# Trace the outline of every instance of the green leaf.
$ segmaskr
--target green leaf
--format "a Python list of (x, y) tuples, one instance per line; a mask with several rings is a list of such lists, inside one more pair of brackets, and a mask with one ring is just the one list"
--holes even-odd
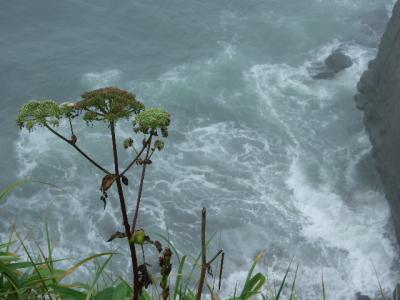
[(18, 286), (18, 273), (14, 272), (16, 271), (12, 269), (6, 264), (4, 264), (1, 260), (0, 263), (0, 273), (7, 277), (11, 282), (13, 285)]
[(115, 289), (114, 287), (109, 287), (99, 292), (94, 296), (93, 300), (111, 300), (113, 298), (113, 294)]
[(246, 283), (250, 281), (251, 278), (255, 268), (259, 261), (264, 257), (266, 253), (263, 251), (264, 252), (260, 252), (257, 256), (252, 265), (248, 273), (245, 281), (245, 286), (246, 284)]
[(125, 300), (127, 296), (128, 298), (133, 290), (124, 282), (121, 282), (121, 283), (116, 286), (112, 295), (112, 300)]
[(248, 299), (258, 294), (260, 291), (266, 280), (266, 278), (263, 274), (259, 273), (255, 274), (250, 280), (247, 281), (243, 289), (242, 293), (240, 297), (242, 299)]
[(257, 295), (264, 284), (266, 280), (266, 278), (263, 274), (259, 273), (253, 276), (253, 273), (256, 266), (259, 261), (265, 256), (265, 252), (262, 252), (258, 254), (251, 267), (246, 278), (244, 286), (242, 291), (239, 297), (239, 299), (248, 299), (253, 296)]
[(14, 261), (18, 261), (20, 259), (19, 256), (16, 255), (11, 253), (4, 253), (0, 252), (0, 261), (7, 262)]
[(146, 290), (143, 290), (143, 291), (139, 298), (141, 300), (153, 300), (152, 298)]
[(86, 295), (85, 294), (81, 292), (68, 287), (60, 286), (51, 286), (52, 289), (56, 295), (64, 300), (84, 300)]

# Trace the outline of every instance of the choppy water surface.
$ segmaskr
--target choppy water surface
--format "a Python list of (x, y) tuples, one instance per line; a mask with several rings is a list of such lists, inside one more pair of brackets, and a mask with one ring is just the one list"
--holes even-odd
[[(52, 98), (61, 101), (76, 99), (85, 90), (114, 84), (133, 91), (149, 106), (163, 106), (172, 113), (173, 121), (165, 152), (155, 158), (149, 170), (144, 194), (140, 226), (163, 233), (168, 228), (172, 240), (182, 252), (193, 253), (198, 249), (200, 208), (206, 206), (209, 214), (209, 233), (217, 232), (214, 248), (223, 247), (227, 254), (223, 295), (233, 291), (236, 282), (242, 282), (255, 255), (264, 249), (268, 254), (258, 268), (269, 275), (270, 287), (281, 278), (292, 257), (300, 265), (297, 286), (300, 299), (320, 299), (322, 272), (330, 299), (351, 299), (357, 290), (374, 295), (379, 288), (373, 265), (384, 288), (390, 291), (399, 277), (395, 264), (398, 254), (389, 220), (390, 213), (371, 158), (371, 147), (352, 99), (358, 78), (376, 52), (377, 43), (393, 1), (358, 0), (218, 1), (125, 1), (117, 4), (113, 1), (4, 1), (0, 13), (0, 68), (2, 145), (0, 152), (3, 158), (12, 154), (12, 158), (1, 161), (1, 181), (7, 183), (18, 177), (40, 178), (63, 187), (63, 192), (42, 186), (26, 187), (11, 197), (0, 210), (0, 229), (4, 235), (15, 222), (20, 230), (31, 230), (38, 239), (46, 215), (60, 255), (79, 256), (113, 247), (104, 242), (110, 234), (121, 227), (116, 197), (112, 196), (104, 212), (98, 191), (101, 175), (67, 146), (45, 131), (18, 133), (13, 123), (20, 104), (31, 98)], [(353, 58), (354, 65), (330, 81), (313, 81), (306, 70), (339, 46)], [(78, 129), (81, 145), (111, 169), (111, 154), (107, 128), (82, 128)], [(121, 258), (113, 262), (113, 270), (129, 273), (128, 267)], [(131, 134), (129, 124), (123, 124), (118, 128), (121, 139)], [(129, 204), (133, 205), (136, 185), (130, 184)], [(138, 174), (137, 169), (130, 174), (131, 183)]]

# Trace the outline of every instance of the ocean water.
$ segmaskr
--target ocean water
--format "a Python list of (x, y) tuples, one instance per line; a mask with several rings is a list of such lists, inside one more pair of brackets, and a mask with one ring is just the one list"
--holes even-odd
[[(352, 98), (358, 78), (376, 53), (379, 41), (394, 1), (346, 0), (152, 1), (104, 1), (63, 0), (9, 1), (0, 0), (0, 87), (2, 92), (0, 166), (1, 188), (16, 178), (35, 177), (60, 186), (62, 190), (41, 186), (25, 186), (12, 195), (0, 208), (0, 236), (5, 237), (12, 225), (32, 239), (41, 241), (44, 218), (49, 224), (58, 255), (76, 258), (100, 251), (118, 248), (121, 253), (126, 251), (123, 242), (105, 243), (111, 233), (122, 228), (116, 195), (111, 193), (107, 208), (103, 211), (99, 189), (101, 175), (70, 148), (44, 130), (29, 133), (17, 130), (14, 120), (20, 105), (30, 99), (53, 99), (61, 102), (79, 99), (83, 91), (105, 86), (117, 86), (133, 91), (148, 106), (162, 106), (172, 113), (172, 124), (165, 150), (155, 157), (147, 175), (139, 223), (150, 232), (168, 233), (175, 246), (184, 253), (195, 254), (199, 247), (200, 210), (204, 205), (208, 210), (208, 234), (216, 233), (210, 252), (222, 247), (226, 251), (225, 273), (221, 298), (232, 294), (236, 284), (240, 287), (255, 256), (263, 250), (267, 253), (257, 268), (268, 275), (267, 291), (278, 285), (289, 263), (293, 259), (289, 282), (298, 263), (297, 293), (301, 299), (321, 299), (321, 279), (323, 275), (329, 299), (353, 299), (357, 291), (374, 296), (379, 290), (377, 275), (385, 291), (390, 292), (399, 279), (399, 254), (390, 218), (390, 213), (371, 155), (371, 146)], [(79, 142), (103, 164), (111, 169), (111, 151), (107, 127), (86, 128), (83, 124), (77, 131)], [(338, 47), (351, 56), (354, 64), (331, 80), (314, 81), (307, 70)], [(112, 262), (113, 276), (130, 274), (123, 253)], [(129, 173), (128, 204), (134, 206), (138, 169)], [(120, 123), (117, 136), (122, 139), (133, 134), (128, 123)], [(132, 154), (124, 153), (121, 158), (127, 162)], [(90, 276), (90, 269), (81, 276)]]

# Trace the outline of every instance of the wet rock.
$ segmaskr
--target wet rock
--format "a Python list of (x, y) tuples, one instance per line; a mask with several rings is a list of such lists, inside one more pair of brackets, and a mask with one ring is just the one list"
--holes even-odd
[(351, 58), (347, 55), (343, 54), (340, 50), (335, 50), (333, 53), (328, 56), (325, 60), (325, 64), (328, 68), (328, 69), (333, 71), (333, 72), (337, 73), (353, 65)]
[(368, 71), (364, 71), (357, 85), (357, 89), (359, 93), (364, 94), (372, 93), (375, 90), (376, 86), (376, 82), (375, 77), (372, 70), (366, 70)]
[(343, 54), (341, 50), (337, 49), (330, 54), (323, 62), (316, 63), (308, 70), (311, 77), (316, 80), (322, 80), (331, 79), (339, 72), (353, 65), (351, 58), (347, 55)]
[(368, 71), (364, 72), (357, 87), (359, 93), (355, 99), (357, 107), (363, 110), (363, 121), (372, 145), (372, 152), (376, 161), (377, 169), (381, 177), (386, 197), (390, 205), (392, 218), (398, 242), (400, 242), (400, 141), (400, 103), (399, 99), (400, 91), (400, 64), (399, 60), (400, 54), (400, 37), (399, 33), (400, 23), (400, 3), (398, 0), (393, 9), (392, 16), (389, 21), (380, 43), (379, 49), (375, 60), (368, 65)]
[(368, 64), (368, 69), (370, 70), (374, 69), (375, 63), (375, 59), (373, 59), (369, 61)]

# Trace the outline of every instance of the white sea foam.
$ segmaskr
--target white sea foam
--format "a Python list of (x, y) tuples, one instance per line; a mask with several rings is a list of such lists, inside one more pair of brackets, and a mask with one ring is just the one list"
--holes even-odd
[[(310, 53), (312, 59), (298, 66), (290, 66), (286, 64), (267, 64), (254, 66), (245, 75), (250, 86), (254, 86), (259, 97), (258, 105), (266, 116), (274, 118), (293, 143), (288, 145), (287, 153), (291, 160), (286, 186), (292, 193), (291, 200), (299, 212), (298, 219), (301, 225), (301, 234), (310, 246), (297, 245), (296, 257), (300, 262), (310, 260), (306, 256), (316, 251), (315, 264), (306, 263), (300, 266), (299, 282), (302, 287), (301, 294), (304, 299), (316, 299), (320, 295), (319, 286), (322, 271), (329, 290), (335, 291), (329, 296), (333, 299), (349, 299), (357, 290), (374, 295), (377, 291), (374, 265), (385, 288), (389, 291), (394, 286), (398, 273), (390, 270), (397, 256), (395, 243), (387, 234), (390, 211), (382, 192), (375, 190), (376, 186), (364, 186), (359, 184), (360, 176), (366, 176), (357, 172), (360, 161), (369, 154), (370, 145), (361, 125), (360, 117), (353, 121), (343, 119), (343, 113), (339, 107), (351, 107), (357, 116), (350, 94), (355, 93), (356, 81), (376, 51), (353, 44), (343, 44), (336, 40), (316, 51)], [(314, 61), (323, 61), (327, 55), (338, 47), (351, 56), (354, 63), (352, 67), (338, 74), (333, 80), (319, 81), (312, 80), (307, 71)], [(351, 129), (352, 141), (338, 139), (330, 128), (334, 127), (338, 132)], [(342, 100), (338, 91), (348, 90), (350, 105)], [(340, 185), (340, 193), (336, 191)]]
[[(305, 220), (302, 226), (302, 233), (310, 242), (320, 244), (327, 249), (332, 248), (340, 252), (336, 258), (324, 257), (328, 264), (321, 264), (319, 269), (324, 271), (328, 289), (336, 291), (338, 287), (341, 295), (334, 299), (344, 299), (355, 290), (363, 291), (372, 295), (377, 292), (374, 266), (385, 289), (390, 290), (395, 283), (394, 274), (390, 271), (393, 263), (393, 259), (397, 256), (393, 241), (386, 238), (386, 227), (390, 214), (389, 208), (382, 193), (371, 190), (354, 192), (347, 201), (351, 202), (352, 206), (348, 205), (341, 195), (334, 192), (334, 188), (330, 186), (331, 182), (326, 182), (321, 186), (315, 187), (306, 179), (300, 158), (294, 160), (291, 169), (291, 176), (287, 179), (288, 186), (293, 192), (295, 203)], [(306, 273), (306, 277), (309, 281), (315, 272), (320, 273), (317, 269), (310, 268)], [(332, 269), (328, 274), (324, 268)]]
[(113, 70), (108, 70), (101, 72), (90, 72), (83, 75), (81, 80), (83, 85), (88, 88), (94, 89), (108, 86), (117, 85), (120, 81), (122, 74), (121, 70), (115, 69), (111, 69)]

